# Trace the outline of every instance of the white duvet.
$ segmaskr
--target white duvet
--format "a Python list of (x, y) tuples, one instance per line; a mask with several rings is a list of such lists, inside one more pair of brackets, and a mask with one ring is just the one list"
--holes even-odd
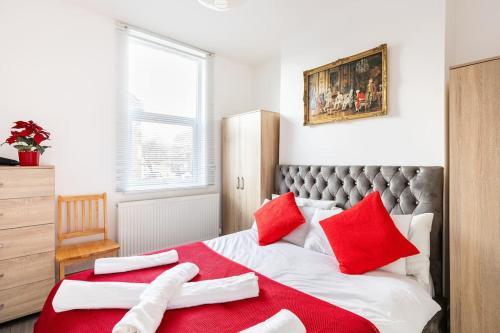
[(211, 248), (220, 254), (274, 280), (340, 307), (366, 318), (375, 325), (381, 333), (421, 333), (428, 321), (440, 310), (440, 306), (432, 299), (424, 287), (411, 278), (382, 271), (375, 271), (359, 275), (347, 275), (340, 272), (336, 261), (334, 257), (326, 255), (284, 242), (279, 242), (266, 246), (259, 246), (257, 242), (257, 233), (254, 229), (240, 232), (204, 242)]

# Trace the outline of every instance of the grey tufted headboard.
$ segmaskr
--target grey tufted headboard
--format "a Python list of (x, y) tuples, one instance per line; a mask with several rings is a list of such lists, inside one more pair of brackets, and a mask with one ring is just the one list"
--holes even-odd
[(338, 207), (346, 209), (355, 204), (371, 192), (375, 190), (381, 193), (382, 200), (387, 210), (392, 214), (420, 214), (429, 212), (434, 213), (434, 217), (431, 235), (431, 265), (430, 269), (434, 284), (436, 297), (442, 297), (444, 288), (443, 271), (442, 227), (443, 223), (443, 167), (397, 166), (311, 166), (279, 165), (276, 170), (275, 187), (277, 193), (294, 192), (295, 196), (314, 199), (335, 200)]

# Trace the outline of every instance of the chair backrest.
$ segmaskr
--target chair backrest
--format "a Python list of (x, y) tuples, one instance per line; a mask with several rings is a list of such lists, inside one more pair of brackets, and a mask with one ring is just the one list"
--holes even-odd
[(60, 245), (64, 240), (74, 238), (103, 234), (104, 239), (108, 238), (107, 203), (107, 196), (105, 192), (101, 194), (66, 196), (58, 196), (58, 244)]

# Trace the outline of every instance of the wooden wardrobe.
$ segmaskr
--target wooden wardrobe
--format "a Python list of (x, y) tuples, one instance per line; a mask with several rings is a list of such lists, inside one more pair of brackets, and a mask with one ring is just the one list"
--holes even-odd
[(231, 233), (250, 228), (253, 221), (253, 214), (260, 206), (263, 200), (270, 197), (274, 188), (274, 176), (275, 168), (278, 162), (279, 140), (279, 113), (261, 110), (225, 117), (222, 122), (222, 216), (223, 222), (222, 226), (223, 234)]
[(480, 332), (485, 333), (499, 332), (500, 327), (500, 146), (500, 57), (455, 67), (450, 71), (449, 100), (449, 199), (450, 205), (449, 226), (450, 232), (451, 332), (458, 333)]

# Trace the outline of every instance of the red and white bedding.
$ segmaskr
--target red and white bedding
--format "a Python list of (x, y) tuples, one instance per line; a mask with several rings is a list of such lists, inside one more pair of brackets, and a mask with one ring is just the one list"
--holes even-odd
[[(309, 332), (354, 333), (377, 333), (377, 329), (371, 322), (353, 313), (301, 292), (259, 274), (260, 297), (230, 303), (205, 305), (197, 307), (167, 311), (157, 332), (165, 333), (200, 332), (207, 333), (238, 332), (265, 320), (283, 309), (288, 309), (298, 316)], [(57, 290), (57, 285), (51, 292), (34, 329), (34, 333), (58, 333), (111, 332), (112, 328), (125, 314), (128, 310), (78, 310), (56, 313), (52, 307), (52, 300)], [(192, 281), (220, 278), (242, 274), (251, 270), (218, 254), (201, 242), (176, 248), (179, 254), (179, 262), (192, 262), (199, 266), (200, 274)], [(122, 273), (103, 275), (94, 275), (92, 270), (72, 275), (71, 279), (94, 281), (112, 281), (149, 283), (161, 273), (174, 265), (169, 265)]]
[[(375, 271), (359, 275), (348, 275), (341, 273), (334, 257), (315, 252), (282, 241), (266, 246), (259, 246), (257, 242), (258, 236), (256, 230), (248, 230), (201, 243), (178, 247), (179, 262), (192, 262), (199, 266), (200, 274), (192, 281), (220, 278), (242, 274), (252, 270), (261, 274), (259, 278), (260, 296), (257, 298), (222, 304), (205, 305), (187, 309), (167, 310), (158, 332), (197, 332), (210, 333), (237, 332), (263, 321), (283, 309), (289, 309), (299, 317), (309, 332), (321, 332), (342, 333), (346, 332), (420, 333), (425, 325), (440, 308), (421, 285), (411, 278), (382, 271)], [(80, 310), (55, 313), (52, 307), (52, 300), (57, 289), (57, 285), (50, 294), (35, 328), (35, 333), (58, 333), (111, 332), (112, 327), (124, 316), (127, 310)], [(94, 281), (150, 282), (170, 265), (117, 274), (94, 275), (92, 270), (72, 275), (70, 279)]]
[(431, 318), (440, 310), (440, 306), (433, 300), (425, 286), (417, 282), (414, 278), (393, 273), (382, 270), (377, 270), (359, 275), (349, 275), (341, 273), (335, 257), (306, 249), (283, 241), (278, 242), (265, 246), (259, 246), (257, 242), (258, 237), (257, 231), (253, 229), (213, 239), (205, 242), (208, 246), (220, 254), (276, 281), (357, 314), (373, 323), (381, 333), (420, 333)]

